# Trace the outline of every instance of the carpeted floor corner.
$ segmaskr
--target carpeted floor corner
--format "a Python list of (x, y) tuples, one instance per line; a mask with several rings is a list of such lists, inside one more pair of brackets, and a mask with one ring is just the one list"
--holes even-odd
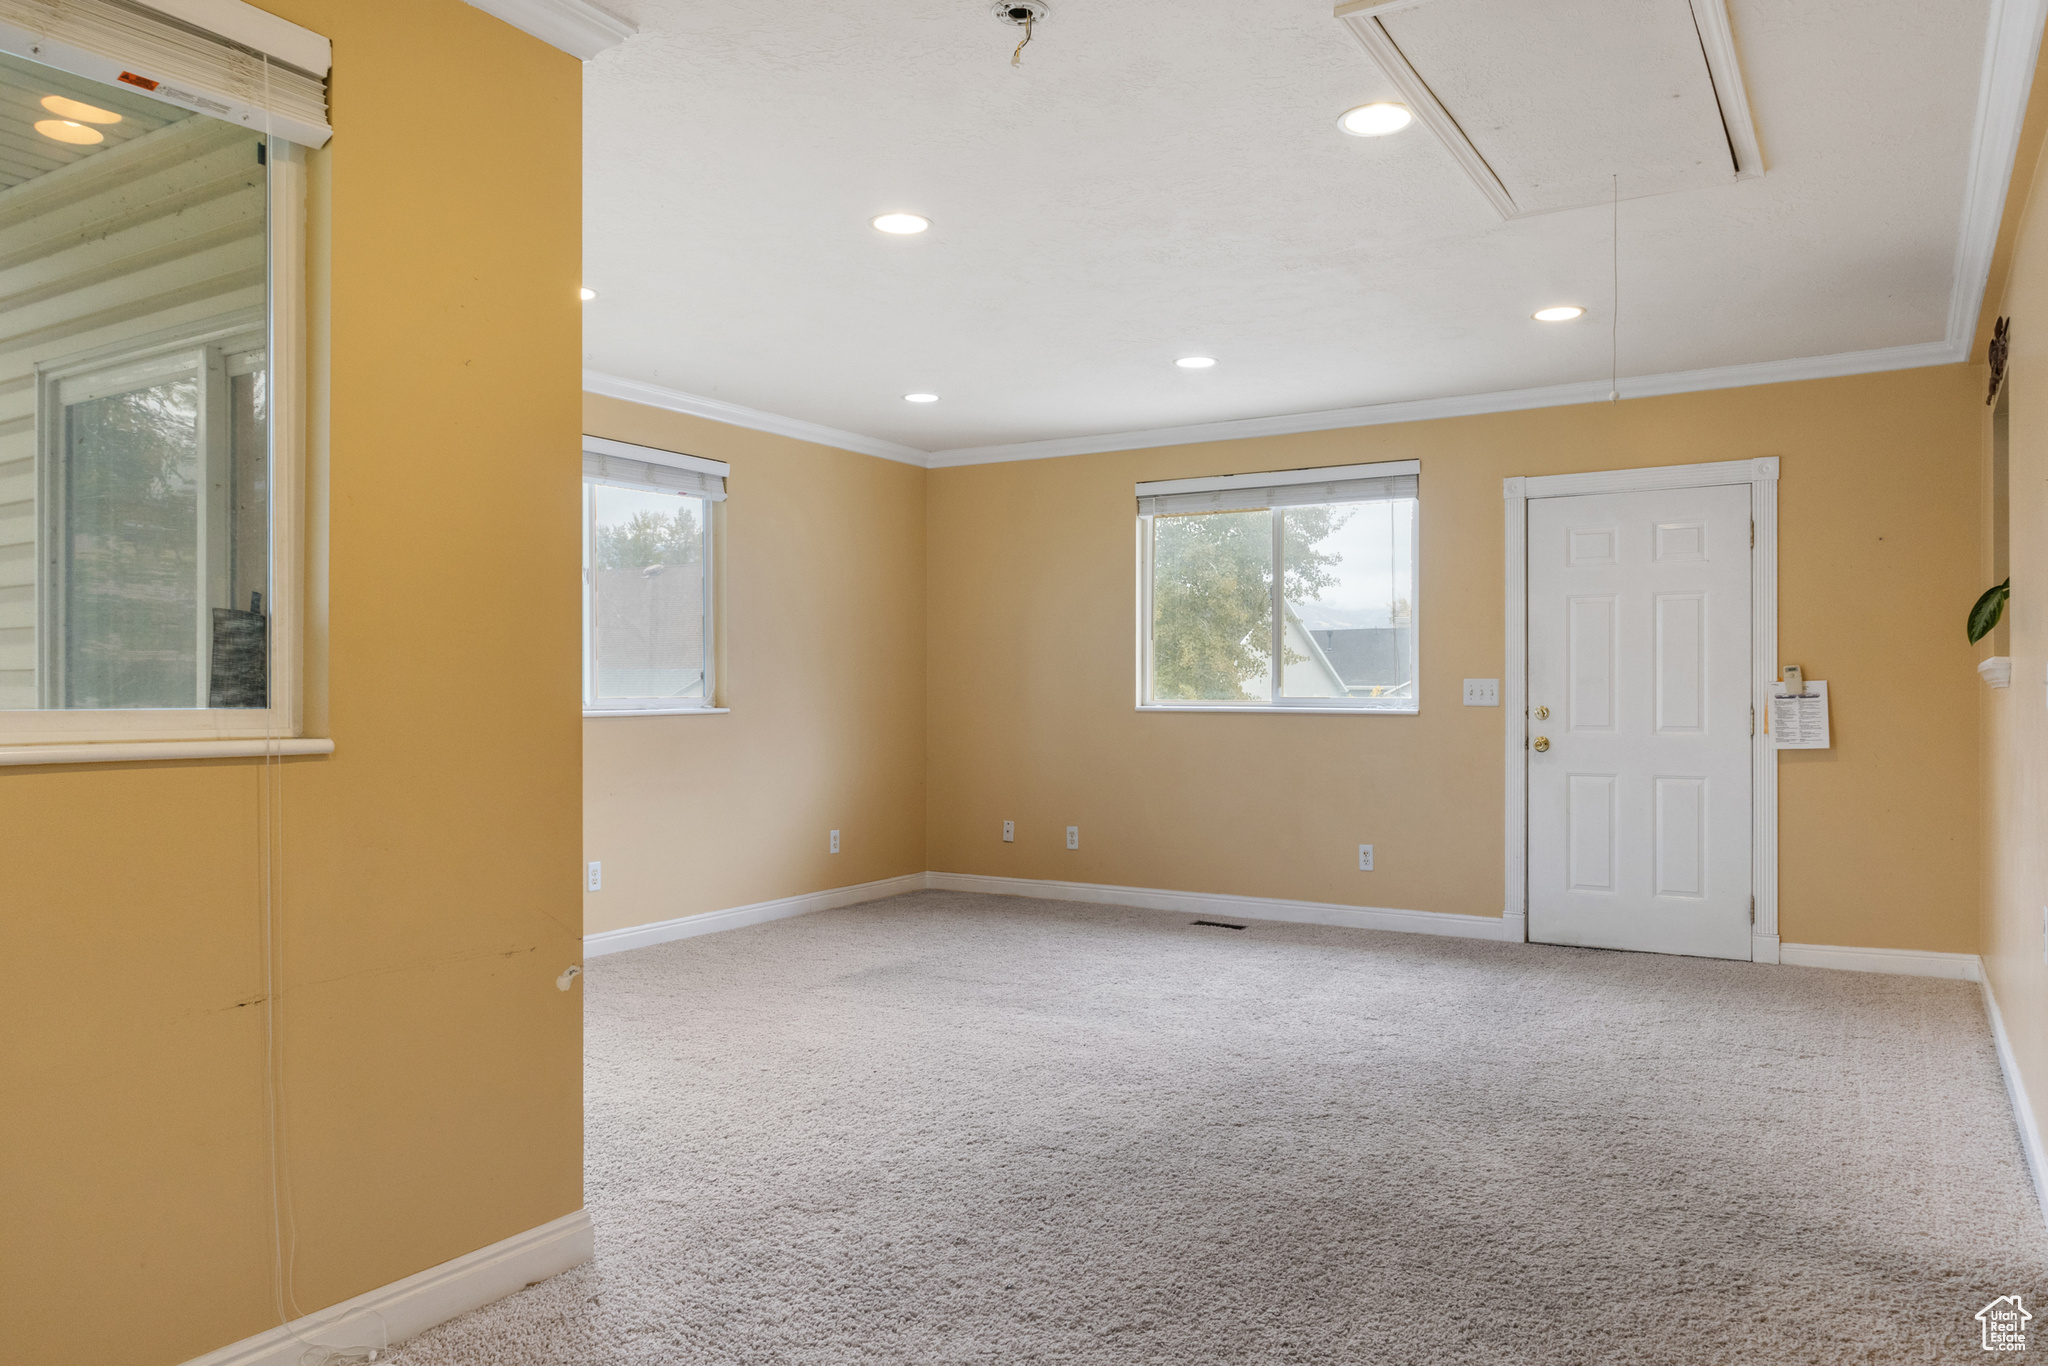
[(1997, 1295), (2048, 1293), (2048, 1249), (1974, 984), (1256, 922), (1241, 930), (1194, 927), (1188, 916), (1001, 897), (927, 892), (593, 960), (587, 971), (588, 1202), (598, 1231), (596, 1261), (418, 1338), (391, 1360), (406, 1366), (656, 1363), (1062, 1363), (1416, 1363), (1912, 1363), (1984, 1360), (1973, 1315)]

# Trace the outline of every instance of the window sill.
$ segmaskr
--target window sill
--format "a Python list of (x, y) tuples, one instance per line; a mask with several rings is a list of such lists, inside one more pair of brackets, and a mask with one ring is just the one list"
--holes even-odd
[(1418, 708), (1317, 707), (1256, 705), (1244, 706), (1216, 705), (1172, 705), (1138, 704), (1136, 711), (1157, 714), (1185, 713), (1259, 715), (1315, 715), (1320, 716), (1343, 715), (1412, 716), (1420, 713)]
[(670, 716), (708, 714), (729, 714), (730, 708), (689, 707), (685, 708), (609, 709), (584, 709), (583, 714), (585, 719), (620, 717)]
[(336, 747), (331, 739), (292, 738), (288, 739), (247, 739), (59, 744), (0, 745), (0, 765), (61, 765), (112, 762), (142, 762), (330, 754)]

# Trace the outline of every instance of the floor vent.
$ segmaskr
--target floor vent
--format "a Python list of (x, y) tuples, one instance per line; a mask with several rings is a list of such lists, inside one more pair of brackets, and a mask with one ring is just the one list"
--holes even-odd
[(1247, 926), (1214, 921), (1197, 919), (1192, 925), (1237, 930), (1243, 930)]

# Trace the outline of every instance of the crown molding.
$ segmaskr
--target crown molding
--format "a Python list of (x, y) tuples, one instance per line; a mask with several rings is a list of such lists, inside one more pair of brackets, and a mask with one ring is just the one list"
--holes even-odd
[(2048, 19), (2048, 0), (1992, 0), (1957, 247), (1947, 336), (1963, 348), (1965, 360), (1972, 349), (2009, 189), (2032, 81), (2041, 49), (2044, 21)]
[[(1602, 402), (1608, 399), (1611, 384), (1605, 379), (1529, 389), (1389, 403), (1318, 412), (1246, 419), (1091, 436), (942, 450), (931, 453), (929, 467), (939, 468), (1297, 434), (1318, 431)], [(1967, 357), (1967, 345), (1941, 341), (1872, 350), (1619, 379), (1620, 397), (1633, 398), (1789, 382), (1952, 363)]]
[(472, 5), (585, 62), (634, 35), (636, 27), (583, 0), (466, 0)]
[(929, 464), (928, 452), (876, 438), (652, 384), (586, 369), (583, 373), (583, 387), (586, 392), (696, 416), (735, 426), (923, 467)]
[[(651, 384), (586, 369), (583, 388), (588, 392), (928, 468), (947, 468), (1236, 440), (1606, 402), (1610, 393), (1609, 380), (1598, 380), (1535, 388), (1370, 405), (1342, 409), (927, 452), (888, 441)], [(1969, 341), (1963, 339), (1644, 376), (1621, 377), (1618, 392), (1624, 400), (1792, 382), (1958, 363), (1968, 358)]]

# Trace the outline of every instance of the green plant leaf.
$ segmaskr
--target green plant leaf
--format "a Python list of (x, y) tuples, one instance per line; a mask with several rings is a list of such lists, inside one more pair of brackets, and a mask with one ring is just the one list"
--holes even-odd
[(2009, 596), (2010, 578), (1983, 593), (1970, 610), (1967, 627), (1970, 643), (1977, 643), (1995, 627), (2001, 618)]

